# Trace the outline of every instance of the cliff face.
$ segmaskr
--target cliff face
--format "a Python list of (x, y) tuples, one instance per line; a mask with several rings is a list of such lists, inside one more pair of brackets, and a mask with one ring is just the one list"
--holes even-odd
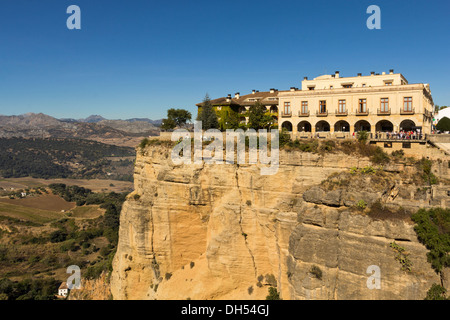
[[(138, 152), (135, 170), (135, 191), (124, 204), (121, 216), (118, 250), (114, 260), (111, 281), (111, 291), (114, 299), (263, 299), (268, 295), (268, 286), (276, 286), (283, 299), (423, 299), (431, 284), (441, 282), (426, 260), (426, 248), (418, 242), (411, 221), (402, 217), (394, 219), (376, 219), (353, 208), (362, 198), (369, 206), (379, 199), (393, 208), (400, 205), (414, 209), (431, 202), (426, 195), (416, 194), (417, 187), (403, 185), (389, 177), (380, 180), (379, 175), (339, 181), (333, 184), (333, 180), (326, 185), (320, 183), (332, 175), (345, 174), (352, 167), (364, 167), (370, 164), (368, 160), (339, 154), (320, 155), (300, 152), (281, 152), (278, 174), (271, 176), (261, 176), (259, 166), (231, 165), (189, 165), (175, 166), (170, 162), (170, 148), (150, 146), (142, 154)], [(394, 242), (405, 249), (412, 264), (411, 271), (403, 271), (390, 244)], [(366, 271), (371, 264), (380, 267), (381, 289), (368, 289), (367, 280), (371, 274)], [(414, 169), (405, 165), (387, 171), (406, 172)], [(311, 271), (314, 266), (322, 272), (321, 278)]]

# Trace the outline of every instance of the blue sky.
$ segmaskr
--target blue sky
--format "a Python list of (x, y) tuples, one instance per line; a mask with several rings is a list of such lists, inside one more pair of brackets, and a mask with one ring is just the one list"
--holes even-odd
[[(2, 0), (0, 4), (0, 114), (9, 115), (30, 112), (41, 112), (57, 117), (81, 118), (93, 114), (99, 114), (111, 119), (141, 117), (157, 119), (165, 117), (167, 108), (185, 108), (196, 114), (195, 104), (201, 101), (206, 93), (215, 98), (238, 92), (245, 95), (253, 90), (288, 89), (292, 86), (300, 87), (304, 75), (310, 78), (339, 70), (342, 76), (353, 76), (360, 72), (366, 75), (373, 71), (381, 73), (392, 68), (404, 74), (410, 83), (422, 82), (430, 83), (435, 104), (450, 105), (450, 2), (446, 0), (418, 1), (414, 0), (276, 1), (217, 1), (81, 0)], [(367, 7), (374, 4), (381, 8), (381, 30), (370, 30), (366, 27)], [(81, 8), (81, 30), (67, 30), (67, 7), (74, 4)]]

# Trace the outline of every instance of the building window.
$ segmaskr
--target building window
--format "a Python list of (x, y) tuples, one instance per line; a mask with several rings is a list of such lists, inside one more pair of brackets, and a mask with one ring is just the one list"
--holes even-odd
[(338, 114), (339, 113), (345, 113), (346, 111), (346, 100), (339, 100)]
[(326, 102), (325, 100), (321, 100), (320, 102), (320, 106), (319, 111), (321, 113), (325, 113), (327, 112), (326, 107)]
[(389, 98), (381, 98), (381, 107), (380, 111), (383, 112), (388, 112), (389, 110)]
[(354, 86), (351, 84), (347, 84), (343, 85), (343, 88), (351, 88)]
[(284, 114), (291, 114), (291, 109), (290, 102), (284, 102)]
[(362, 87), (366, 87), (366, 86), (365, 82), (363, 85), (362, 83)]
[(385, 85), (388, 86), (392, 86), (393, 84), (393, 82), (391, 81), (387, 82), (385, 82)]
[(411, 143), (409, 142), (403, 142), (402, 144), (402, 148), (406, 149), (410, 149), (411, 147)]
[(404, 100), (404, 111), (412, 111), (412, 97), (405, 97)]
[(392, 142), (385, 142), (384, 144), (384, 148), (392, 148)]
[(330, 89), (333, 89), (333, 86), (330, 86)]
[(307, 114), (308, 112), (308, 102), (306, 101), (302, 101), (301, 113), (303, 114)]
[(366, 113), (367, 111), (367, 100), (365, 99), (359, 99), (359, 103), (358, 110), (359, 113)]

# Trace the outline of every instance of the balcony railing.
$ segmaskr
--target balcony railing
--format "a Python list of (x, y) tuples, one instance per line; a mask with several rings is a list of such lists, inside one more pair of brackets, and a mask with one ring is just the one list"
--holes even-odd
[(299, 111), (298, 114), (299, 117), (309, 117), (310, 115), (310, 111), (305, 112)]
[(390, 115), (391, 113), (390, 107), (389, 109), (385, 110), (386, 109), (381, 110), (383, 109), (377, 109), (377, 115), (381, 116), (386, 115)]
[(345, 111), (340, 110), (336, 110), (335, 115), (338, 116), (347, 116), (348, 114), (348, 110), (343, 110)]
[(283, 112), (281, 113), (281, 117), (285, 118), (288, 117), (292, 117), (292, 113), (291, 112), (287, 113)]
[(356, 115), (359, 116), (365, 116), (369, 115), (369, 110), (367, 109), (363, 111), (364, 110), (359, 110), (359, 109), (356, 111)]
[(411, 115), (415, 114), (415, 109), (413, 108), (410, 110), (401, 109), (400, 112), (401, 115)]
[(316, 116), (319, 117), (324, 117), (328, 116), (328, 111), (316, 111)]

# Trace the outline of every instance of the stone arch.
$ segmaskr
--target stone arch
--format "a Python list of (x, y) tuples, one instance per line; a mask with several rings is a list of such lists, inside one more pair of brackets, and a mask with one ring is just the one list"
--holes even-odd
[(402, 131), (414, 131), (414, 129), (412, 128), (416, 127), (416, 125), (414, 121), (407, 119), (408, 120), (404, 120), (400, 123), (399, 130)]
[(354, 126), (354, 130), (355, 132), (364, 131), (371, 132), (371, 125), (368, 121), (364, 120), (359, 120), (361, 121), (357, 121)]
[(284, 129), (285, 129), (289, 132), (292, 132), (292, 127), (293, 129), (292, 123), (289, 121), (284, 121), (282, 124), (281, 128)]
[(330, 125), (327, 121), (323, 120), (322, 120), (318, 122), (317, 122), (315, 126), (316, 128), (316, 132), (330, 132)]
[(297, 131), (300, 132), (312, 132), (312, 128), (311, 124), (307, 121), (301, 121), (297, 126)]
[(380, 120), (376, 125), (376, 131), (379, 132), (392, 132), (394, 131), (394, 127), (393, 123), (387, 120)]
[(339, 120), (341, 121), (337, 121), (334, 126), (334, 131), (337, 132), (350, 132), (350, 125), (347, 121), (343, 120)]

